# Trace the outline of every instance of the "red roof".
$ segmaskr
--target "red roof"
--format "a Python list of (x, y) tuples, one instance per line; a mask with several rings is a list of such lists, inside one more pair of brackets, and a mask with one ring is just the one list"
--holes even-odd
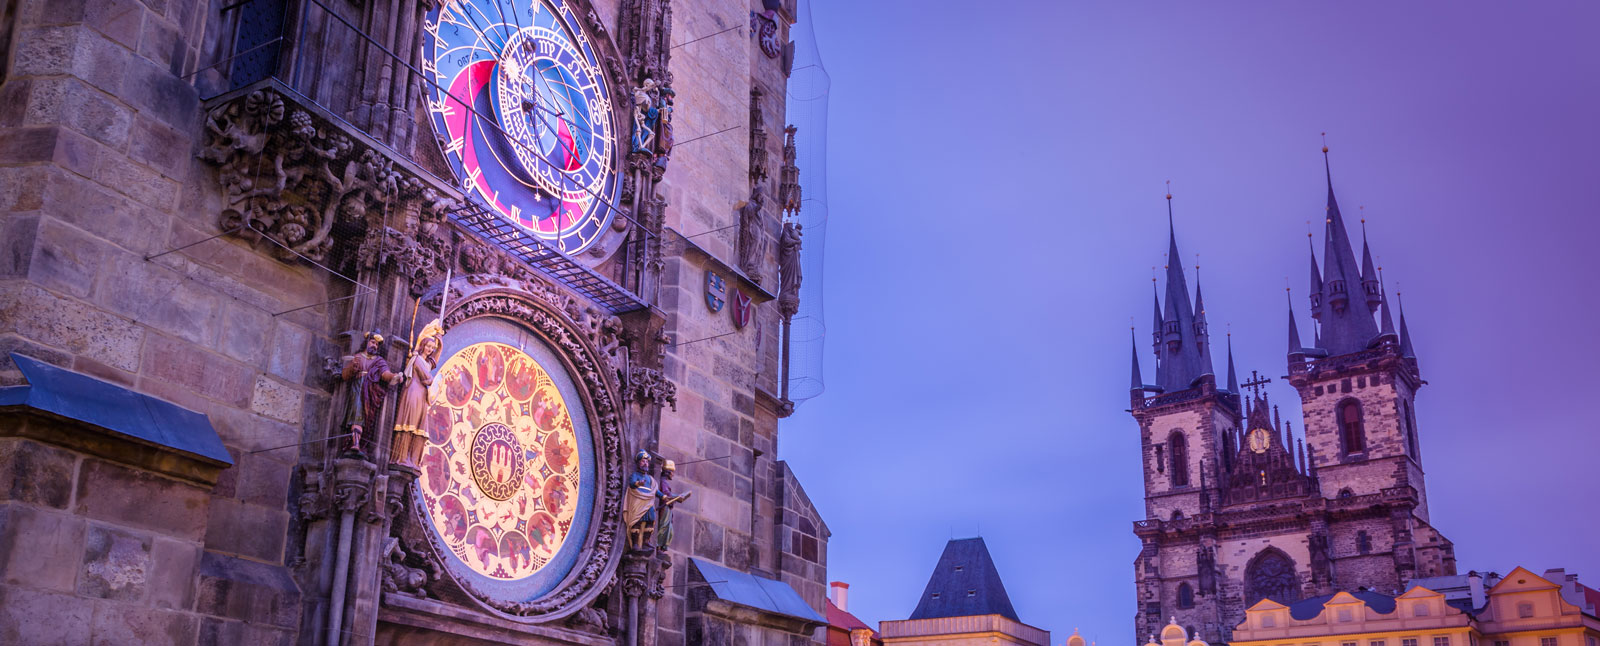
[[(1600, 613), (1600, 591), (1590, 587), (1579, 584), (1579, 587), (1588, 603), (1595, 608), (1596, 613)], [(834, 620), (830, 611), (829, 618), (830, 623)]]
[(872, 627), (853, 615), (838, 608), (831, 600), (826, 600), (826, 617), (830, 626), (841, 628), (847, 631), (857, 629), (864, 629), (873, 630)]

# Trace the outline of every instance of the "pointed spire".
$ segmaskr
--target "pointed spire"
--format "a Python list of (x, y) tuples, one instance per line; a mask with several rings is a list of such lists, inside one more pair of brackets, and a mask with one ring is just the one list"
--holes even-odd
[(1214, 371), (1209, 340), (1209, 331), (1201, 289), (1199, 273), (1199, 265), (1196, 264), (1196, 295), (1195, 306), (1196, 310), (1194, 328), (1197, 349), (1200, 356), (1199, 375), (1214, 375)]
[(1286, 293), (1289, 302), (1288, 317), (1288, 357), (1291, 362), (1303, 361), (1305, 353), (1298, 330), (1293, 309), (1292, 296), (1287, 288)]
[(1363, 283), (1346, 227), (1339, 210), (1331, 183), (1331, 165), (1328, 159), (1328, 149), (1325, 144), (1323, 148), (1328, 186), (1328, 197), (1325, 233), (1324, 266), (1324, 310), (1318, 318), (1321, 323), (1316, 347), (1327, 350), (1330, 355), (1342, 355), (1364, 350), (1378, 331), (1372, 317), (1372, 309), (1352, 305), (1352, 291), (1362, 289)]
[(1174, 392), (1191, 388), (1200, 376), (1211, 373), (1208, 351), (1204, 347), (1204, 339), (1200, 332), (1203, 328), (1204, 318), (1198, 320), (1187, 289), (1186, 279), (1176, 241), (1170, 191), (1166, 196), (1168, 203), (1169, 227), (1169, 246), (1166, 268), (1165, 302), (1161, 322), (1163, 347), (1159, 350), (1160, 358), (1157, 375), (1157, 385), (1165, 392)]
[(1399, 337), (1396, 331), (1391, 311), (1391, 307), (1387, 299), (1386, 290), (1380, 286), (1381, 301), (1380, 308), (1380, 322), (1381, 320), (1379, 339), (1381, 340), (1385, 339), (1398, 340)]
[(1415, 361), (1416, 355), (1412, 343), (1412, 338), (1409, 332), (1403, 306), (1403, 296), (1397, 292), (1397, 298), (1399, 302), (1400, 331), (1399, 329), (1400, 348), (1401, 356)]
[(1226, 387), (1228, 392), (1236, 395), (1240, 393), (1237, 379), (1233, 354), (1231, 348), (1231, 331), (1227, 336), (1227, 364)]
[(1132, 374), (1130, 391), (1142, 392), (1144, 388), (1140, 367), (1139, 356), (1137, 348), (1137, 341), (1136, 332), (1130, 327), (1130, 335), (1132, 343)]
[(1367, 238), (1366, 229), (1366, 220), (1362, 216), (1361, 221), (1363, 244), (1362, 276), (1361, 281), (1369, 311), (1375, 311), (1381, 303), (1382, 299), (1380, 282)]
[(1321, 273), (1318, 267), (1314, 249), (1312, 234), (1308, 231), (1307, 235), (1308, 241), (1308, 250), (1310, 261), (1311, 282), (1310, 287), (1310, 298), (1312, 305), (1312, 315), (1314, 319), (1321, 317), (1321, 311), (1323, 291), (1323, 283)]
[(1297, 448), (1299, 467), (1299, 472), (1304, 475), (1307, 471), (1307, 467), (1305, 450), (1304, 439), (1297, 440)]

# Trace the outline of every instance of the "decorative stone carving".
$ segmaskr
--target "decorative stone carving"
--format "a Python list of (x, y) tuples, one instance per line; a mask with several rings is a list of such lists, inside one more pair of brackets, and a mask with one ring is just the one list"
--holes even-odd
[(384, 154), (345, 135), (310, 112), (286, 102), (284, 97), (271, 88), (264, 88), (211, 108), (207, 114), (200, 158), (217, 165), (226, 200), (220, 219), (222, 228), (250, 238), (264, 236), (274, 242), (273, 253), (285, 261), (300, 257), (325, 263), (334, 243), (336, 225), (367, 231), (383, 225), (386, 213), (413, 213), (424, 223), (438, 223), (458, 202), (442, 195), (419, 177), (394, 165)]
[(566, 626), (574, 630), (600, 635), (606, 635), (607, 614), (603, 608), (591, 606), (581, 609), (566, 620)]
[(783, 213), (786, 218), (794, 218), (802, 208), (802, 199), (799, 170), (796, 164), (797, 160), (797, 146), (796, 142), (797, 126), (790, 125), (785, 128), (785, 141), (783, 151), (783, 165), (780, 172), (780, 182), (778, 200)]
[(759, 184), (768, 178), (768, 158), (764, 114), (760, 105), (764, 95), (763, 91), (758, 87), (752, 87), (750, 92), (749, 125), (750, 134), (749, 153), (749, 176), (752, 184)]
[[(622, 421), (614, 380), (608, 375), (610, 371), (579, 327), (561, 307), (551, 304), (549, 297), (534, 294), (541, 302), (537, 304), (517, 295), (492, 292), (471, 297), (445, 316), (445, 327), (449, 329), (470, 318), (481, 316), (497, 316), (517, 321), (541, 336), (567, 360), (574, 380), (580, 384), (584, 399), (591, 409), (590, 421), (595, 435), (595, 447), (598, 463), (596, 489), (602, 493), (596, 502), (594, 530), (563, 586), (542, 598), (529, 601), (510, 601), (499, 599), (463, 580), (454, 580), (462, 589), (485, 605), (508, 614), (531, 617), (544, 616), (564, 617), (591, 603), (601, 592), (622, 556), (622, 549), (615, 539), (620, 535), (623, 520), (620, 495), (625, 480), (622, 441)], [(436, 554), (443, 548), (430, 533), (429, 539)]]
[(385, 541), (383, 549), (380, 555), (383, 560), (381, 572), (381, 585), (384, 592), (406, 594), (420, 598), (427, 598), (426, 586), (438, 577), (437, 566), (429, 560), (403, 548), (399, 537), (391, 536)]
[(752, 281), (758, 283), (762, 282), (761, 263), (764, 247), (761, 231), (763, 222), (761, 211), (765, 201), (762, 185), (758, 182), (752, 189), (749, 199), (739, 208), (739, 232), (737, 249), (740, 268)]
[(658, 406), (670, 406), (676, 411), (676, 385), (665, 377), (660, 371), (633, 365), (629, 371), (624, 396), (628, 401), (651, 402)]
[(304, 522), (309, 523), (326, 517), (327, 505), (323, 495), (322, 468), (317, 464), (304, 464), (302, 468), (302, 490), (297, 500), (297, 508), (301, 518)]

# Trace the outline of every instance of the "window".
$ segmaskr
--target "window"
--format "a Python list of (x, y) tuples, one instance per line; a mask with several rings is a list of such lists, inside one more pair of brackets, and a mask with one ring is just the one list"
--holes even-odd
[(1184, 519), (1184, 515), (1181, 510), (1174, 510), (1171, 516), (1171, 520), (1175, 521)]
[(1418, 646), (1418, 638), (1404, 638), (1401, 642), (1401, 646)]
[(1358, 646), (1358, 642), (1341, 642), (1340, 646)]
[(1435, 636), (1432, 640), (1433, 646), (1450, 646), (1450, 636)]
[(1529, 618), (1534, 616), (1534, 607), (1532, 603), (1528, 602), (1518, 603), (1517, 609), (1519, 618)]
[(1493, 640), (1493, 646), (1510, 646), (1509, 640)]
[(1361, 554), (1369, 554), (1371, 550), (1371, 538), (1367, 531), (1361, 530), (1357, 532), (1356, 541), (1357, 550)]
[[(1555, 637), (1540, 637), (1540, 646), (1557, 646), (1558, 639)], [(1590, 638), (1591, 642), (1594, 638)]]
[(1265, 597), (1280, 603), (1287, 604), (1299, 600), (1300, 583), (1293, 561), (1281, 551), (1269, 548), (1256, 556), (1246, 569), (1247, 605), (1253, 605)]
[(1340, 428), (1341, 446), (1345, 454), (1364, 453), (1365, 447), (1364, 428), (1360, 403), (1352, 398), (1339, 403), (1337, 417)]
[(1187, 468), (1187, 440), (1181, 432), (1174, 432), (1169, 439), (1169, 449), (1172, 465), (1171, 479), (1173, 487), (1180, 487), (1189, 485), (1189, 476)]
[(1420, 462), (1419, 450), (1414, 417), (1407, 401), (1401, 400), (1401, 413), (1406, 432), (1406, 442), (1412, 457)]
[[(1429, 606), (1424, 602), (1414, 602), (1412, 605), (1413, 617), (1424, 617), (1429, 616)], [(1437, 643), (1437, 638), (1435, 638), (1435, 646), (1442, 646)], [(1443, 646), (1448, 646), (1448, 644), (1444, 644)]]
[(940, 597), (940, 593), (938, 592), (935, 592), (931, 593), (931, 598), (934, 599), (939, 599)]
[(969, 589), (967, 592), (967, 596), (969, 597), (973, 597), (977, 594), (975, 589)]
[(1268, 628), (1275, 627), (1275, 616), (1271, 614), (1266, 614), (1261, 617), (1261, 626), (1264, 628)]
[(957, 572), (962, 572), (964, 568), (964, 566), (960, 565), (955, 565), (954, 567), (954, 571)]
[[(1350, 622), (1353, 621), (1353, 614), (1349, 608), (1340, 608), (1337, 613), (1337, 620), (1342, 623)], [(1354, 642), (1341, 644), (1341, 646), (1357, 646)]]
[(1181, 609), (1188, 609), (1194, 607), (1194, 596), (1192, 587), (1186, 582), (1179, 585), (1177, 593), (1177, 606)]
[(1164, 446), (1157, 443), (1154, 447), (1156, 466), (1157, 473), (1164, 473), (1165, 471)]
[(1385, 646), (1385, 640), (1370, 640), (1367, 646)]
[(1343, 499), (1355, 497), (1354, 496), (1353, 490), (1347, 487), (1340, 490), (1337, 496), (1338, 498)]

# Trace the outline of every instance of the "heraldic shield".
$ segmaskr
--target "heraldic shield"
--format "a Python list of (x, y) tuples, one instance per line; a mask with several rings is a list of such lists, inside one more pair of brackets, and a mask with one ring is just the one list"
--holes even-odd
[(725, 279), (708, 269), (706, 273), (705, 295), (706, 303), (709, 310), (714, 313), (722, 310), (726, 302), (727, 290)]
[(735, 327), (741, 329), (749, 324), (753, 311), (753, 299), (741, 290), (735, 289), (733, 293), (733, 300), (732, 317)]

